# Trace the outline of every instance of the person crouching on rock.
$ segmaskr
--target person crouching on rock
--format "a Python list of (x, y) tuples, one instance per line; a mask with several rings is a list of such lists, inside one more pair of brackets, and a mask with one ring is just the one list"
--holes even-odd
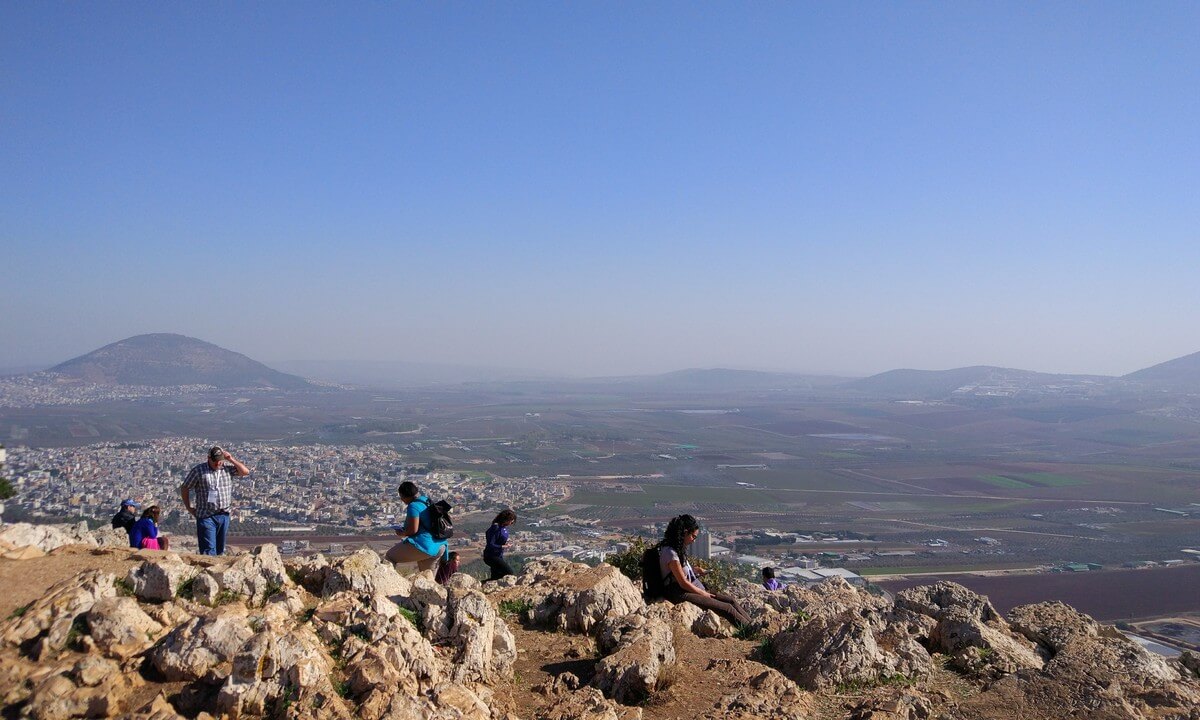
[(415, 562), (419, 571), (432, 569), (447, 547), (447, 540), (435, 540), (431, 534), (430, 501), (428, 497), (420, 493), (416, 484), (410, 481), (404, 481), (397, 490), (402, 500), (407, 506), (405, 521), (403, 525), (394, 527), (396, 534), (404, 539), (387, 551), (385, 558), (393, 564)]
[(688, 602), (705, 609), (713, 610), (737, 626), (749, 625), (750, 618), (733, 597), (709, 592), (690, 563), (687, 554), (687, 548), (696, 539), (700, 530), (697, 520), (691, 515), (685, 514), (672, 518), (668, 524), (663, 540), (658, 544), (660, 569), (664, 582), (664, 596), (673, 603)]
[(111, 524), (113, 529), (124, 529), (128, 536), (131, 532), (133, 527), (138, 521), (137, 511), (140, 506), (134, 499), (126, 499), (122, 501), (120, 510), (112, 519)]
[(483, 561), (491, 569), (491, 574), (487, 581), (493, 581), (515, 573), (503, 557), (509, 538), (508, 527), (516, 521), (516, 513), (511, 509), (506, 508), (497, 515), (492, 524), (486, 532), (486, 543), (483, 555)]
[(141, 517), (130, 530), (130, 544), (132, 548), (145, 549), (168, 550), (169, 538), (165, 536), (159, 536), (158, 523), (160, 516), (160, 508), (156, 505), (150, 505), (143, 513)]
[(769, 591), (778, 591), (783, 587), (779, 580), (776, 577), (774, 568), (770, 567), (764, 567), (762, 570), (762, 584), (765, 589)]

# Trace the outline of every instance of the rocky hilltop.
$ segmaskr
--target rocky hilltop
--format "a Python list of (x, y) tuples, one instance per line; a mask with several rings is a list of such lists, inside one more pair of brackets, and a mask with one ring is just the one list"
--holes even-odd
[(292, 718), (610, 720), (642, 718), (916, 720), (1001, 718), (1200, 719), (1200, 664), (1192, 654), (1170, 661), (1149, 653), (1116, 631), (1060, 603), (1030, 604), (1001, 617), (987, 599), (950, 582), (911, 589), (888, 601), (836, 580), (772, 594), (745, 582), (731, 589), (749, 610), (755, 625), (737, 633), (717, 616), (689, 605), (645, 604), (633, 583), (611, 566), (593, 567), (550, 558), (530, 562), (522, 574), (485, 586), (461, 573), (443, 588), (427, 573), (402, 576), (368, 548), (345, 557), (283, 559), (272, 544), (228, 558), (129, 550), (76, 530), (38, 534), (27, 526), (0, 527), (0, 611), (0, 683), (5, 717), (57, 718), (116, 716), (157, 719), (212, 716)]

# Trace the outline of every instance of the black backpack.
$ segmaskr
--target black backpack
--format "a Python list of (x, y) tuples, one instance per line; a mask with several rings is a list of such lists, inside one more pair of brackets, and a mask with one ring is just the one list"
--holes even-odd
[(644, 551), (641, 558), (642, 584), (642, 593), (644, 601), (649, 603), (659, 599), (665, 597), (665, 583), (661, 571), (659, 550), (658, 546), (651, 546)]
[(450, 539), (454, 533), (453, 523), (449, 513), (453, 506), (443, 500), (427, 505), (429, 512), (429, 528), (432, 539), (440, 541)]

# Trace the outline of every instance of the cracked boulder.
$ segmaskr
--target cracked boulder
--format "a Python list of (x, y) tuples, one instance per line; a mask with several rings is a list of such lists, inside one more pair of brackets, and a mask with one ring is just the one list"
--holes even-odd
[(600, 627), (597, 637), (598, 647), (605, 655), (597, 665), (592, 684), (610, 698), (623, 704), (641, 703), (654, 693), (665, 670), (675, 663), (674, 635), (669, 624), (658, 618), (651, 618), (639, 613), (631, 613), (619, 618), (606, 620)]
[(106, 597), (97, 601), (87, 613), (87, 623), (92, 640), (99, 651), (107, 656), (120, 659), (126, 659), (142, 652), (152, 645), (163, 630), (163, 626), (143, 612), (135, 599), (128, 597)]
[(494, 603), (510, 600), (528, 602), (531, 606), (530, 617), (534, 623), (566, 631), (590, 632), (595, 625), (607, 617), (620, 617), (645, 608), (639, 589), (613, 565), (603, 564), (593, 567), (556, 558), (540, 558), (527, 564), (520, 575), (505, 578), (509, 583), (486, 583), (484, 589)]
[(209, 605), (216, 603), (223, 593), (230, 593), (253, 604), (262, 604), (270, 596), (291, 582), (276, 546), (269, 544), (256, 547), (249, 553), (239, 556), (231, 563), (222, 567), (215, 566), (197, 575), (193, 584), (193, 595), (197, 601)]
[(125, 579), (137, 597), (142, 600), (154, 602), (164, 602), (174, 600), (179, 594), (181, 586), (196, 576), (201, 570), (172, 555), (168, 555), (160, 559), (148, 560), (131, 569)]

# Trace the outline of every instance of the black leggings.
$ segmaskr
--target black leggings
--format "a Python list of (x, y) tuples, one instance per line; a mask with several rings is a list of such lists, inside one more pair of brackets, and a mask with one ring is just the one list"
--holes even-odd
[(492, 581), (500, 579), (506, 576), (515, 574), (511, 567), (502, 557), (492, 558), (484, 557), (483, 561), (491, 569), (491, 575), (488, 581)]

